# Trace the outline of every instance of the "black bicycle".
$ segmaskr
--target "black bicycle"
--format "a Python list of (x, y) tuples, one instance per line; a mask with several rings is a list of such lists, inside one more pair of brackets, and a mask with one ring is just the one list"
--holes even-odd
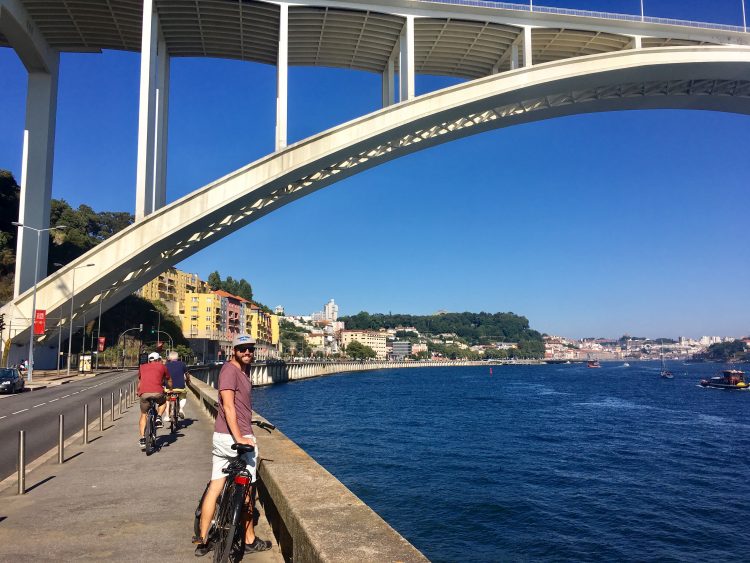
[(151, 455), (156, 449), (156, 420), (157, 416), (156, 403), (156, 399), (148, 398), (149, 406), (147, 413), (146, 423), (144, 436), (145, 440), (145, 452), (147, 456)]
[[(213, 561), (217, 563), (224, 563), (238, 560), (238, 555), (242, 554), (244, 539), (244, 529), (242, 518), (252, 485), (250, 473), (245, 462), (242, 458), (242, 454), (254, 452), (254, 446), (234, 443), (231, 448), (239, 453), (223, 471), (227, 476), (221, 493), (217, 500), (216, 509), (207, 534), (206, 542), (213, 545), (214, 554)], [(195, 512), (194, 527), (194, 537), (201, 538), (200, 522), (203, 500), (208, 489), (209, 483), (201, 496)], [(273, 424), (253, 419), (252, 423), (270, 432), (276, 428)]]

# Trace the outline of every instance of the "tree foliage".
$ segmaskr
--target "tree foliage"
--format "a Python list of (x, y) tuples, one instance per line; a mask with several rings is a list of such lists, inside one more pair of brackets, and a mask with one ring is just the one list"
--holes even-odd
[(736, 340), (729, 342), (716, 343), (709, 346), (704, 355), (706, 359), (714, 361), (726, 362), (739, 361), (750, 359), (750, 355), (745, 344), (742, 340)]
[(398, 326), (412, 326), (422, 333), (438, 334), (443, 333), (454, 333), (461, 339), (472, 344), (486, 343), (492, 341), (503, 342), (522, 342), (537, 343), (526, 347), (531, 349), (544, 351), (541, 333), (530, 328), (527, 318), (510, 313), (474, 313), (468, 312), (421, 316), (402, 314), (370, 314), (366, 312), (361, 312), (356, 315), (343, 317), (338, 320), (345, 322), (347, 329), (376, 330), (382, 328), (394, 328)]
[(346, 354), (350, 357), (354, 359), (372, 359), (376, 358), (377, 354), (371, 347), (364, 345), (357, 341), (352, 341), (346, 348)]
[(223, 282), (218, 271), (213, 271), (208, 277), (207, 282), (213, 291), (222, 290), (233, 295), (241, 297), (249, 301), (253, 301), (253, 293), (251, 285), (248, 281), (243, 278), (239, 280), (235, 280), (232, 276), (228, 276)]

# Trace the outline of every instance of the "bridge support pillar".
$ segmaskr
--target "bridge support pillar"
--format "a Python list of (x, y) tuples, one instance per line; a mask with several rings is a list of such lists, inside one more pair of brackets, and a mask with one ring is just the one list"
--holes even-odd
[[(59, 54), (48, 45), (21, 0), (0, 0), (0, 32), (14, 50), (28, 73), (26, 110), (21, 164), (19, 222), (35, 229), (49, 228), (52, 182), (59, 65)], [(37, 233), (19, 227), (17, 238), (14, 298), (34, 286), (38, 260), (38, 272), (40, 279), (47, 276), (48, 236), (44, 233), (37, 239)], [(39, 245), (37, 258), (37, 241)]]
[(157, 13), (154, 8), (154, 0), (144, 0), (143, 7), (138, 134), (136, 185), (136, 221), (140, 220), (162, 206), (166, 203), (166, 159), (169, 77), (169, 57), (164, 39), (160, 39), (160, 27)]
[(529, 67), (533, 65), (532, 56), (532, 40), (531, 27), (525, 26), (523, 29), (523, 67)]
[(642, 47), (641, 36), (633, 36), (631, 41), (629, 45), (630, 48), (635, 49), (639, 49)]
[(388, 61), (382, 75), (382, 106), (385, 107), (395, 104), (394, 74), (394, 68), (395, 66), (393, 56)]
[[(51, 199), (58, 81), (58, 64), (46, 72), (29, 72), (27, 93), (25, 126), (23, 142), (20, 201), (18, 223), (37, 229), (49, 228)], [(18, 228), (16, 255), (16, 273), (14, 283), (14, 293), (16, 297), (34, 285), (37, 268), (37, 255), (39, 261), (38, 268), (39, 280), (47, 276), (48, 238), (47, 233), (38, 234), (28, 229)]]
[(282, 149), (287, 146), (287, 111), (288, 89), (288, 4), (282, 3), (279, 7), (280, 9), (279, 24), (279, 39), (277, 65), (277, 107), (275, 145), (277, 151)]
[(414, 16), (406, 15), (405, 22), (401, 33), (400, 42), (399, 76), (400, 88), (400, 96), (399, 101), (402, 102), (414, 98), (415, 90), (414, 39)]

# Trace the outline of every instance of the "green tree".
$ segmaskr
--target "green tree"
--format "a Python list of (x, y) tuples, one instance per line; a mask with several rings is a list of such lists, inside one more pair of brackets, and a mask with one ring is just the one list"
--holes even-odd
[(346, 348), (346, 352), (348, 356), (354, 359), (372, 359), (376, 358), (377, 354), (371, 347), (364, 345), (357, 341), (352, 341)]

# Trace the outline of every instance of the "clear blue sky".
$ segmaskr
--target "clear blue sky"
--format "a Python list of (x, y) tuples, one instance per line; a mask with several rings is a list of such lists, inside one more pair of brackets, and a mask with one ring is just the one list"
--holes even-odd
[[(750, 165), (747, 151), (750, 117), (708, 112), (644, 111), (576, 116), (490, 132), (408, 156), (348, 179), (289, 205), (221, 241), (177, 266), (206, 278), (212, 270), (251, 281), (257, 299), (271, 307), (282, 303), (290, 313), (309, 314), (334, 297), (343, 315), (360, 311), (426, 314), (436, 311), (510, 311), (527, 316), (539, 331), (576, 337), (633, 335), (656, 336), (744, 335), (750, 333), (748, 214)], [(112, 51), (100, 55), (66, 54), (62, 56), (58, 111), (53, 197), (103, 210), (134, 211), (139, 55)], [(169, 119), (168, 196), (169, 202), (273, 150), (276, 69), (266, 65), (209, 59), (173, 59)], [(290, 143), (380, 107), (380, 76), (363, 72), (297, 67), (290, 69), (289, 136)], [(11, 49), (0, 49), (0, 168), (10, 169), (19, 181), (26, 87), (26, 72)], [(646, 15), (742, 25), (741, 0), (645, 0)], [(638, 14), (640, 1), (546, 0), (537, 4)], [(418, 94), (453, 83), (443, 78), (417, 77)]]

